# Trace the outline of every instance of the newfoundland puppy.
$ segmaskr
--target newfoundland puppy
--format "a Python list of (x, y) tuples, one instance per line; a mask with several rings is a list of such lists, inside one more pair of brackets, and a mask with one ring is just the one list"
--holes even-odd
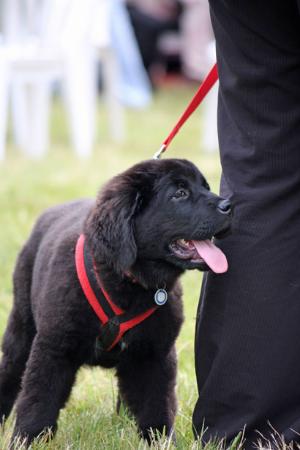
[[(45, 430), (55, 432), (59, 413), (67, 401), (78, 370), (84, 364), (115, 368), (120, 398), (134, 416), (142, 436), (150, 440), (150, 430), (171, 435), (176, 409), (176, 361), (175, 344), (183, 319), (181, 293), (178, 277), (187, 269), (211, 270), (219, 274), (227, 270), (227, 258), (212, 241), (213, 237), (222, 237), (230, 227), (230, 202), (210, 192), (208, 184), (197, 168), (189, 161), (176, 159), (142, 161), (109, 181), (100, 192), (96, 200), (81, 200), (48, 209), (39, 219), (18, 258), (14, 273), (14, 302), (3, 341), (3, 356), (0, 368), (0, 419), (4, 420), (10, 413), (16, 399), (16, 421), (14, 435), (23, 438), (28, 444)], [(80, 234), (84, 244), (84, 276), (91, 280), (88, 288), (81, 285), (75, 258)], [(99, 306), (110, 318), (105, 325), (95, 312)], [(94, 290), (94, 302), (98, 304), (91, 305), (86, 296), (87, 290)], [(131, 327), (133, 320), (147, 312), (143, 320)], [(122, 328), (122, 323), (129, 327)]]

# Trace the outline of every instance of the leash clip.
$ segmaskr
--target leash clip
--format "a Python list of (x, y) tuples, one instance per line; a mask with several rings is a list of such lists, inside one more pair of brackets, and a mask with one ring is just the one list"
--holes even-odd
[(155, 153), (152, 159), (156, 160), (160, 159), (160, 158), (162, 154), (163, 153), (164, 153), (167, 147), (166, 144), (162, 144), (158, 151)]
[(218, 70), (216, 62), (207, 75), (204, 80), (200, 85), (196, 93), (193, 97), (183, 113), (170, 133), (158, 151), (154, 154), (153, 159), (156, 160), (160, 159), (161, 155), (167, 148), (173, 139), (181, 128), (191, 115), (197, 108), (200, 104), (204, 98), (218, 79)]

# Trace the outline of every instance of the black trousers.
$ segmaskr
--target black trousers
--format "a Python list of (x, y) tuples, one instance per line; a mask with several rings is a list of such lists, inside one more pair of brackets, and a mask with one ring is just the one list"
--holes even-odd
[(300, 3), (295, 0), (210, 0), (211, 14), (217, 45), (217, 57), (220, 80), (218, 115), (218, 124), (222, 169), (221, 194), (230, 198), (235, 207), (232, 235), (217, 243), (228, 257), (229, 269), (225, 275), (208, 274), (204, 277), (197, 320), (195, 345), (196, 369), (199, 395), (192, 421), (197, 434), (203, 427), (207, 429), (203, 439), (227, 437), (228, 442), (245, 426), (246, 448), (250, 448), (258, 437), (257, 430), (268, 438), (271, 431), (270, 424), (288, 440), (300, 441), (300, 426), (300, 11)]

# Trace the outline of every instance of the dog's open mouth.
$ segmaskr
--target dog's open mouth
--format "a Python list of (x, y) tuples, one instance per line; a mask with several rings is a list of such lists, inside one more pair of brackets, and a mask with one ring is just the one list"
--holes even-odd
[(171, 243), (169, 247), (173, 254), (178, 258), (184, 260), (188, 260), (193, 263), (199, 264), (204, 263), (215, 273), (222, 273), (226, 272), (228, 268), (228, 264), (227, 259), (224, 253), (210, 240), (196, 241), (198, 240), (191, 240), (179, 239)]

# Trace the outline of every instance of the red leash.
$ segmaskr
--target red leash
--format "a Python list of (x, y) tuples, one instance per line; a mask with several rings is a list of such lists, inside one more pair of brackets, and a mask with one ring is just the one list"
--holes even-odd
[(159, 159), (160, 157), (166, 150), (175, 136), (183, 125), (200, 104), (210, 90), (218, 79), (218, 72), (217, 65), (216, 62), (204, 80), (201, 84), (198, 90), (192, 99), (175, 126), (171, 132), (168, 136), (164, 141), (159, 150), (154, 154), (153, 159)]

